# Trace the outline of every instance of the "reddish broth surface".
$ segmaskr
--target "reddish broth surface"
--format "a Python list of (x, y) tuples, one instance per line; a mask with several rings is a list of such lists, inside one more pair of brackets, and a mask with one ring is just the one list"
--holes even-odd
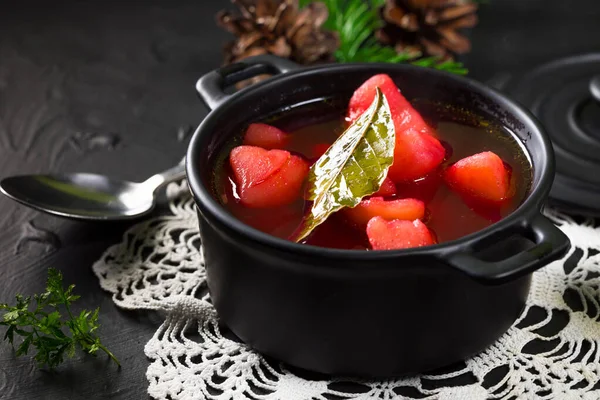
[[(523, 202), (529, 190), (532, 173), (529, 159), (519, 141), (504, 127), (490, 123), (463, 111), (456, 110), (448, 106), (414, 101), (413, 105), (421, 114), (427, 123), (435, 129), (437, 137), (446, 148), (446, 158), (440, 167), (431, 174), (414, 182), (396, 184), (396, 194), (385, 199), (415, 198), (425, 202), (426, 212), (423, 220), (438, 243), (450, 241), (485, 228), (513, 211)], [(510, 182), (512, 197), (497, 206), (483, 206), (474, 201), (468, 204), (445, 184), (442, 178), (443, 170), (460, 159), (485, 151), (492, 151), (502, 159), (511, 173)], [(242, 131), (224, 152), (223, 160), (217, 167), (215, 175), (215, 194), (220, 203), (237, 218), (249, 225), (269, 234), (286, 239), (290, 237), (298, 227), (310, 204), (299, 197), (294, 203), (285, 206), (268, 208), (249, 208), (239, 202), (231, 169), (227, 160), (228, 154), (234, 146), (241, 144)], [(311, 165), (323, 151), (323, 144), (331, 144), (344, 130), (348, 124), (340, 114), (333, 111), (331, 104), (324, 102), (299, 107), (283, 113), (283, 117), (262, 121), (275, 126), (290, 134), (289, 140), (283, 149), (304, 157)], [(303, 243), (324, 247), (346, 249), (370, 249), (364, 226), (358, 227), (345, 217), (343, 212), (338, 212), (317, 228)]]

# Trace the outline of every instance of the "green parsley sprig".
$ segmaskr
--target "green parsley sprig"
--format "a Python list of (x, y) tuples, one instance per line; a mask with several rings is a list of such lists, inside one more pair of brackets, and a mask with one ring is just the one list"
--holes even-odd
[[(379, 14), (379, 8), (384, 5), (385, 0), (319, 0), (327, 6), (329, 14), (328, 18), (323, 27), (328, 30), (338, 33), (340, 45), (335, 54), (336, 60), (341, 63), (360, 62), (377, 62), (400, 63), (405, 62), (420, 66), (438, 69), (457, 74), (464, 75), (469, 72), (460, 62), (442, 61), (436, 57), (421, 58), (421, 54), (409, 53), (398, 53), (393, 47), (380, 45), (375, 36), (375, 32), (382, 26), (383, 22)], [(305, 6), (315, 0), (300, 0), (300, 7)]]
[[(39, 367), (48, 366), (51, 370), (63, 362), (65, 355), (70, 358), (74, 356), (77, 347), (90, 354), (95, 355), (98, 350), (102, 350), (120, 367), (119, 361), (101, 342), (94, 332), (99, 328), (98, 320), (99, 309), (92, 311), (83, 310), (78, 316), (73, 314), (69, 306), (80, 297), (73, 294), (74, 285), (70, 285), (65, 291), (63, 287), (63, 278), (61, 273), (52, 267), (48, 271), (47, 288), (43, 294), (37, 294), (33, 296), (34, 306), (30, 296), (16, 295), (16, 305), (0, 304), (0, 310), (6, 310), (0, 321), (0, 325), (9, 327), (3, 337), (14, 346), (15, 335), (21, 336), (23, 339), (16, 349), (16, 356), (27, 355), (31, 347), (36, 349), (35, 359)], [(67, 319), (63, 322), (61, 309), (65, 310)]]

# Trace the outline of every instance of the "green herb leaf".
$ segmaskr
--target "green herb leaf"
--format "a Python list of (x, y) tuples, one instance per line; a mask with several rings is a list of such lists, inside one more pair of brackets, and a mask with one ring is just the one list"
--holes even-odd
[[(15, 333), (23, 338), (14, 355), (19, 356), (27, 354), (32, 346), (37, 351), (34, 357), (40, 366), (46, 365), (52, 369), (62, 363), (65, 355), (72, 357), (77, 347), (90, 354), (94, 355), (98, 350), (102, 350), (119, 366), (118, 361), (112, 353), (101, 344), (100, 340), (94, 333), (98, 326), (98, 308), (93, 312), (84, 310), (76, 317), (71, 313), (70, 304), (80, 297), (73, 294), (74, 284), (64, 290), (62, 274), (54, 269), (49, 269), (46, 291), (41, 294), (34, 295), (35, 306), (31, 312), (31, 298), (16, 294), (16, 305), (0, 304), (0, 310), (6, 311), (0, 320), (0, 326), (7, 326), (7, 331), (3, 338), (13, 345)], [(62, 315), (59, 308), (64, 310), (68, 317), (66, 321), (62, 321)], [(65, 333), (67, 328), (70, 335)]]
[(16, 319), (18, 318), (19, 314), (17, 310), (12, 310), (14, 311), (10, 311), (4, 314), (3, 318), (5, 322), (11, 322)]
[(17, 357), (18, 356), (27, 354), (33, 338), (32, 336), (27, 336), (24, 340), (19, 346), (16, 352)]
[(4, 339), (5, 340), (12, 344), (13, 343), (15, 327), (13, 326), (9, 326), (5, 334)]
[(382, 92), (378, 89), (374, 100), (370, 107), (338, 138), (310, 169), (308, 181), (308, 199), (313, 201), (311, 209), (303, 221), (301, 228), (294, 241), (298, 242), (307, 237), (316, 227), (322, 223), (333, 213), (345, 207), (355, 207), (363, 198), (376, 192), (387, 175), (387, 171), (393, 162), (393, 155), (395, 144), (395, 131), (388, 103)]

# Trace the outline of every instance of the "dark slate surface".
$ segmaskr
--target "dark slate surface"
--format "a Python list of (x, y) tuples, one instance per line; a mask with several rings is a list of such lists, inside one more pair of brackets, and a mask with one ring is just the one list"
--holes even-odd
[[(186, 146), (186, 134), (207, 114), (194, 93), (194, 83), (200, 75), (219, 65), (221, 58), (220, 46), (228, 37), (214, 25), (214, 13), (228, 3), (222, 0), (66, 1), (2, 1), (0, 16), (0, 175), (54, 171), (90, 171), (133, 180), (140, 180), (179, 161)], [(11, 347), (0, 344), (0, 399), (147, 399), (145, 371), (148, 364), (142, 349), (161, 321), (159, 316), (118, 310), (108, 295), (100, 289), (90, 267), (108, 246), (117, 242), (128, 224), (96, 224), (71, 222), (42, 215), (0, 197), (0, 302), (11, 302), (15, 293), (33, 293), (43, 289), (48, 266), (62, 270), (66, 281), (77, 285), (76, 291), (82, 295), (79, 306), (89, 308), (101, 307), (101, 336), (123, 363), (120, 372), (103, 357), (95, 359), (79, 355), (53, 373), (38, 370), (29, 358), (15, 359)], [(523, 73), (534, 65), (560, 56), (600, 50), (600, 4), (595, 0), (568, 2), (561, 0), (491, 0), (480, 12), (480, 24), (472, 34), (474, 51), (465, 58), (472, 77), (501, 86), (507, 79)]]

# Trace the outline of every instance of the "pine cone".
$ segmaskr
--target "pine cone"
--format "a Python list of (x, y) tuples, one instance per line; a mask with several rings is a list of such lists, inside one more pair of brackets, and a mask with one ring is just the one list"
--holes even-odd
[(328, 9), (323, 3), (314, 2), (302, 9), (298, 9), (298, 0), (231, 0), (239, 9), (241, 15), (235, 15), (227, 11), (218, 12), (217, 19), (218, 24), (236, 36), (235, 40), (227, 44), (225, 48), (225, 64), (238, 61), (250, 56), (262, 54), (273, 54), (303, 64), (332, 61), (334, 52), (338, 46), (337, 34), (320, 29), (328, 16)]
[(385, 23), (384, 27), (377, 31), (377, 37), (384, 44), (394, 46), (397, 52), (407, 52), (424, 56), (437, 56), (444, 60), (453, 60), (455, 55), (469, 52), (471, 47), (469, 39), (459, 33), (460, 29), (474, 27), (477, 23), (477, 17), (476, 13), (478, 6), (470, 0), (386, 0), (386, 5), (380, 10)]

